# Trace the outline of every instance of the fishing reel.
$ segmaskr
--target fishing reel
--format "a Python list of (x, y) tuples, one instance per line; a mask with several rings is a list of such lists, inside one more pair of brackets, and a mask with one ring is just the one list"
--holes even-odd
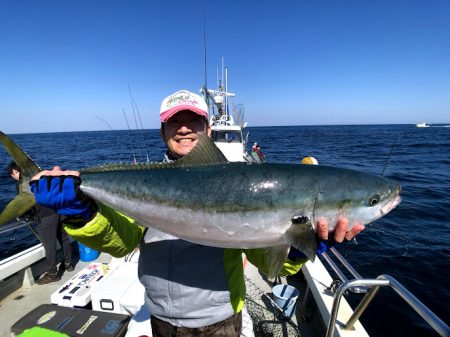
[[(334, 295), (339, 287), (343, 284), (343, 281), (341, 280), (336, 280), (338, 279), (334, 280), (333, 280), (331, 284), (326, 289), (330, 294)], [(347, 295), (348, 291), (346, 291), (345, 290), (344, 295)]]

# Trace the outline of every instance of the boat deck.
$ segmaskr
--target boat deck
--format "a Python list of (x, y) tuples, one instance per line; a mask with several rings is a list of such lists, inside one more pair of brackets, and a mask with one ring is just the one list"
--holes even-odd
[[(253, 265), (248, 262), (245, 271), (246, 276), (247, 294), (247, 298), (246, 307), (252, 318), (253, 330), (256, 336), (269, 334), (273, 336), (303, 336), (307, 337), (320, 335), (318, 332), (321, 326), (315, 320), (303, 321), (306, 316), (303, 308), (300, 308), (300, 300), (298, 303), (296, 313), (291, 320), (283, 319), (281, 312), (271, 300), (272, 287), (273, 283), (269, 281), (262, 275), (258, 271)], [(3, 299), (0, 303), (0, 315), (2, 323), (0, 329), (0, 337), (10, 337), (10, 327), (16, 323), (19, 318), (23, 316), (36, 307), (42, 304), (51, 303), (50, 299), (50, 295), (85, 267), (92, 262), (84, 262), (80, 260), (76, 263), (75, 270), (71, 272), (63, 272), (62, 276), (60, 281), (44, 285), (30, 284), (26, 285), (9, 296)], [(305, 285), (296, 278), (280, 279), (284, 283), (288, 283), (296, 287), (300, 290), (300, 298), (305, 292)], [(95, 262), (110, 263), (112, 258), (109, 254), (102, 253)], [(301, 322), (300, 327), (297, 327), (297, 322)]]
[[(281, 311), (272, 300), (272, 288), (274, 284), (263, 275), (251, 263), (246, 263), (245, 271), (247, 295), (245, 308), (249, 315), (243, 314), (243, 331), (242, 335), (247, 337), (256, 336), (302, 336), (307, 337), (324, 336), (326, 332), (325, 320), (329, 319), (329, 312), (326, 318), (322, 313), (324, 304), (320, 305), (318, 300), (319, 296), (322, 302), (325, 290), (316, 290), (322, 294), (316, 294), (307, 289), (307, 282), (305, 278), (311, 277), (311, 271), (318, 266), (324, 267), (318, 260), (313, 264), (308, 263), (302, 270), (303, 272), (291, 277), (277, 279), (278, 283), (289, 284), (298, 289), (300, 293), (295, 312), (291, 319), (287, 319), (283, 316)], [(0, 337), (10, 336), (10, 328), (22, 317), (33, 309), (42, 304), (51, 303), (50, 296), (61, 286), (92, 262), (77, 261), (74, 272), (64, 272), (60, 281), (45, 285), (27, 284), (0, 302), (0, 315), (2, 323), (0, 329)], [(340, 331), (334, 336), (367, 336), (364, 330), (357, 329), (356, 331)], [(329, 284), (331, 279), (323, 279), (320, 272), (316, 272), (313, 277), (314, 281), (308, 279), (308, 283), (317, 282), (324, 285)], [(109, 255), (102, 252), (95, 262), (106, 263), (117, 262)], [(39, 275), (37, 263), (32, 266), (34, 275)], [(324, 300), (330, 302), (326, 305), (330, 306), (333, 296), (328, 294)], [(345, 305), (340, 315), (346, 314)], [(27, 279), (33, 279), (32, 275)], [(27, 270), (31, 274), (31, 269)]]
[[(0, 337), (10, 337), (10, 327), (20, 318), (36, 307), (42, 304), (50, 303), (50, 295), (58, 289), (62, 285), (75, 275), (90, 263), (79, 260), (76, 264), (75, 271), (63, 273), (60, 281), (44, 285), (31, 284), (27, 286), (23, 287), (4, 299), (0, 303), (0, 315), (2, 324), (0, 326)], [(102, 253), (96, 261), (108, 263), (111, 259), (110, 255)]]

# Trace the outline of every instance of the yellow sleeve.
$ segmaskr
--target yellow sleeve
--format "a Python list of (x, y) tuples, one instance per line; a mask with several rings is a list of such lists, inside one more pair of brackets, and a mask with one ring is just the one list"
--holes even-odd
[(145, 227), (136, 224), (134, 220), (105, 205), (98, 203), (99, 209), (96, 215), (92, 220), (82, 227), (76, 227), (69, 224), (64, 224), (65, 231), (74, 239), (96, 250), (108, 253), (115, 257), (125, 256), (137, 247), (143, 236)]
[[(248, 249), (244, 251), (249, 261), (265, 274), (268, 275), (269, 273), (269, 264), (270, 248), (258, 248), (256, 249)], [(286, 259), (282, 268), (278, 276), (287, 276), (296, 274), (301, 268), (309, 259), (306, 258), (295, 261), (288, 259)]]

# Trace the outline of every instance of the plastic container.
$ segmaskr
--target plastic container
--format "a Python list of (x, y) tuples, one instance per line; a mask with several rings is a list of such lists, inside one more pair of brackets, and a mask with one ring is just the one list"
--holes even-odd
[(288, 285), (284, 284), (280, 284), (272, 287), (273, 298), (276, 304), (282, 309), (283, 313), (286, 318), (291, 318), (295, 310), (297, 300), (300, 293), (295, 287)]
[(111, 271), (102, 281), (101, 286), (95, 287), (92, 291), (91, 297), (92, 309), (96, 311), (102, 311), (133, 315), (144, 305), (145, 289), (138, 279), (138, 264), (134, 263), (124, 262)]
[(80, 261), (88, 262), (96, 260), (100, 254), (100, 252), (91, 248), (88, 247), (79, 242), (78, 242)]
[(66, 307), (84, 307), (90, 303), (93, 295), (93, 290), (98, 288), (107, 275), (111, 272), (108, 264), (96, 262), (89, 263), (73, 277), (68, 280), (50, 295), (50, 299), (51, 303)]

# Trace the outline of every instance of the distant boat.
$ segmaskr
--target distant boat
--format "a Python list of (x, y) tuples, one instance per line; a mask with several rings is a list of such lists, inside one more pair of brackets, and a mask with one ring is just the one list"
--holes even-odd
[(232, 162), (263, 162), (265, 157), (259, 152), (253, 151), (249, 154), (246, 150), (248, 139), (248, 132), (244, 137), (243, 132), (247, 125), (247, 122), (244, 122), (244, 106), (241, 104), (236, 105), (232, 104), (233, 108), (231, 110), (231, 104), (230, 99), (236, 95), (228, 91), (228, 74), (227, 67), (224, 67), (222, 58), (222, 79), (218, 80), (218, 87), (215, 91), (204, 86), (200, 89), (209, 107), (211, 134), (211, 138), (227, 159)]
[(415, 125), (417, 126), (415, 127), (429, 127), (429, 125), (425, 123), (419, 123)]

